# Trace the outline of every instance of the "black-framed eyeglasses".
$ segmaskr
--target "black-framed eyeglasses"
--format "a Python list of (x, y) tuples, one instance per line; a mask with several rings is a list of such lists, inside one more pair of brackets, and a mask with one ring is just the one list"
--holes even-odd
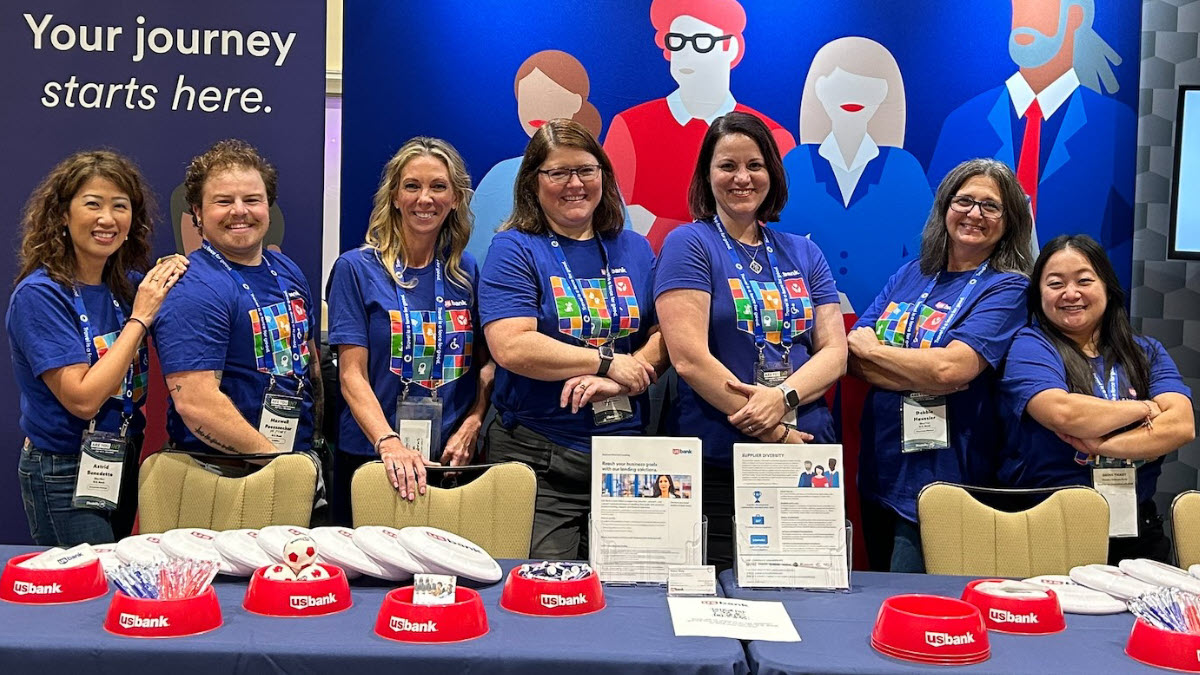
[(572, 175), (576, 175), (583, 182), (590, 182), (596, 180), (601, 174), (600, 165), (584, 165), (579, 167), (569, 168), (564, 167), (545, 170), (538, 169), (538, 173), (545, 175), (551, 182), (559, 184), (567, 183)]
[(665, 45), (668, 50), (675, 52), (680, 51), (690, 42), (697, 53), (709, 53), (720, 42), (726, 42), (731, 39), (734, 35), (715, 35), (700, 33), (689, 35), (678, 33), (667, 33), (665, 37)]
[(957, 212), (966, 214), (971, 212), (974, 207), (978, 206), (983, 217), (994, 220), (1000, 218), (1003, 214), (1003, 208), (1001, 204), (991, 200), (985, 200), (979, 201), (965, 195), (959, 195), (952, 198), (950, 202), (950, 208)]

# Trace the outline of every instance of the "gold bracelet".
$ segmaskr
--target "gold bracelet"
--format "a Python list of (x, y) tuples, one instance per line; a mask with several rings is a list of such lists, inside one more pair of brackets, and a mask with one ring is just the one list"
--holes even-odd
[(1148, 430), (1153, 429), (1153, 410), (1148, 401), (1143, 400), (1142, 403), (1146, 406), (1147, 412), (1146, 416), (1141, 426), (1145, 427)]

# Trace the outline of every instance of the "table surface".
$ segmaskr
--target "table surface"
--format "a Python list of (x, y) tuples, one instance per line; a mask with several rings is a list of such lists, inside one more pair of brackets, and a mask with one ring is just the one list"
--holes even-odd
[(883, 656), (869, 645), (877, 611), (886, 598), (903, 593), (926, 593), (959, 598), (970, 577), (853, 572), (851, 592), (810, 592), (794, 590), (747, 590), (736, 586), (732, 572), (726, 570), (718, 578), (726, 596), (750, 600), (778, 600), (784, 603), (803, 641), (796, 643), (749, 641), (746, 646), (752, 672), (770, 675), (785, 673), (878, 673), (959, 672), (983, 675), (989, 673), (1012, 675), (1083, 673), (1106, 675), (1113, 673), (1160, 673), (1169, 672), (1138, 663), (1124, 654), (1124, 647), (1135, 619), (1128, 613), (1104, 616), (1066, 615), (1067, 630), (1052, 635), (1028, 636), (988, 632), (992, 656), (981, 664), (953, 667), (924, 665)]
[[(29, 606), (0, 601), (0, 674), (77, 672), (93, 675), (159, 672), (170, 675), (230, 673), (405, 673), (571, 673), (748, 673), (743, 645), (734, 639), (675, 637), (663, 587), (605, 587), (606, 608), (592, 615), (552, 618), (517, 615), (498, 606), (503, 584), (478, 587), (487, 611), (489, 632), (480, 638), (453, 644), (408, 644), (382, 638), (372, 631), (384, 596), (394, 585), (365, 586), (362, 578), (351, 583), (354, 606), (338, 614), (306, 618), (276, 618), (254, 615), (241, 608), (246, 580), (221, 581), (215, 584), (225, 624), (206, 634), (172, 639), (144, 639), (120, 637), (107, 633), (102, 626), (112, 593), (91, 601), (66, 605)], [(0, 546), (0, 561), (39, 548)], [(501, 561), (506, 574), (518, 562)]]

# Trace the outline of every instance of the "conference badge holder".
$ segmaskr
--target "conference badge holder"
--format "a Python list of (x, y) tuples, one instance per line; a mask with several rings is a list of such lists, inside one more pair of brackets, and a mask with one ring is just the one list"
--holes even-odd
[(630, 419), (633, 415), (631, 400), (627, 395), (618, 395), (591, 404), (594, 418), (594, 425), (601, 426), (624, 421)]
[(1109, 537), (1134, 537), (1138, 536), (1138, 515), (1136, 489), (1136, 470), (1132, 467), (1123, 464), (1123, 460), (1112, 460), (1108, 458), (1100, 458), (1097, 466), (1092, 470), (1093, 486), (1106, 500), (1109, 506)]
[(949, 447), (947, 400), (945, 396), (921, 394), (914, 392), (903, 397), (901, 414), (902, 420), (902, 453), (909, 453), (945, 449)]
[(427, 460), (431, 458), (432, 448), (441, 448), (441, 436), (443, 405), (442, 401), (435, 397), (410, 397), (404, 392), (397, 401), (396, 431), (400, 436), (400, 440), (405, 447), (420, 453), (423, 459)]
[(124, 436), (128, 421), (123, 423), (120, 434), (96, 430), (94, 419), (82, 436), (80, 462), (72, 503), (72, 507), (111, 511), (118, 507), (123, 466), (128, 446), (128, 439)]
[(293, 449), (303, 407), (303, 398), (298, 394), (289, 394), (278, 387), (273, 375), (263, 400), (262, 411), (258, 431), (269, 440), (279, 453), (290, 453)]

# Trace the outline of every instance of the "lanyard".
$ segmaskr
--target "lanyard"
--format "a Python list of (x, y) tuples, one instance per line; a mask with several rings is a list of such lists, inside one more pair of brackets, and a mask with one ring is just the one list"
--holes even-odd
[[(725, 245), (730, 259), (738, 273), (743, 287), (750, 298), (751, 307), (754, 314), (754, 340), (761, 363), (766, 343), (765, 329), (763, 325), (763, 314), (765, 310), (765, 298), (756, 293), (745, 272), (745, 267), (741, 262), (730, 238), (719, 216), (714, 214), (713, 221)], [(766, 253), (767, 261), (780, 298), (783, 314), (780, 342), (786, 362), (795, 339), (793, 328), (793, 317), (798, 313), (787, 296), (775, 254), (766, 229), (759, 225), (759, 231)]]
[(1097, 387), (1100, 392), (1100, 396), (1110, 401), (1116, 401), (1120, 400), (1118, 388), (1117, 368), (1114, 366), (1110, 371), (1107, 388), (1097, 373), (1093, 370), (1093, 378)]
[[(434, 349), (434, 360), (429, 378), (431, 382), (430, 389), (436, 399), (436, 391), (442, 379), (444, 355), (445, 313), (445, 293), (442, 261), (436, 258), (434, 262), (435, 280), (435, 302), (437, 315), (436, 324), (436, 341)], [(405, 289), (396, 282), (396, 292), (398, 303), (402, 313), (401, 322), (403, 333), (403, 354), (401, 370), (401, 377), (406, 397), (410, 385), (413, 381), (414, 364), (416, 359), (415, 336), (417, 330), (411, 314)], [(401, 274), (400, 262), (396, 263), (396, 276)]]
[[(94, 347), (90, 323), (78, 286), (72, 285), (73, 302), (81, 329), (86, 352), (89, 360), (89, 367), (100, 359)], [(141, 356), (140, 346), (134, 360), (127, 371), (123, 385), (123, 394), (122, 421), (119, 433), (124, 437), (133, 413), (134, 364)], [(116, 313), (119, 324), (124, 325), (125, 321), (125, 315), (118, 301), (108, 292)], [(93, 417), (89, 429), (94, 429), (95, 419)]]
[[(304, 373), (301, 364), (300, 346), (304, 339), (298, 335), (299, 325), (293, 313), (287, 289), (279, 275), (274, 269), (264, 251), (261, 258), (278, 286), (290, 324), (288, 344), (291, 351), (291, 374), (298, 382), (298, 393), (304, 388)], [(252, 288), (238, 271), (231, 266), (225, 259), (208, 241), (204, 240), (201, 247), (218, 262), (233, 279), (249, 296), (254, 306), (260, 320), (263, 354), (268, 357), (268, 362), (274, 364), (274, 350), (265, 313)], [(271, 376), (271, 388), (274, 388), (274, 372)]]
[[(931, 346), (938, 346), (942, 338), (952, 323), (953, 319), (960, 310), (972, 293), (977, 283), (988, 268), (989, 264), (986, 260), (977, 269), (974, 274), (960, 293), (955, 303), (942, 321), (930, 343)], [(919, 311), (934, 288), (940, 276), (940, 270), (933, 277), (917, 300), (910, 309), (908, 319), (905, 328), (905, 345), (910, 348), (919, 346), (919, 335), (917, 329), (917, 319)]]
[[(564, 273), (568, 285), (580, 310), (584, 326), (581, 335), (585, 341), (588, 337), (600, 339), (600, 322), (593, 319), (590, 306), (587, 301), (581, 284), (573, 273), (557, 236), (551, 230), (548, 234), (551, 248)], [(621, 312), (616, 295), (616, 288), (610, 265), (606, 247), (600, 235), (596, 234), (594, 237), (600, 249), (607, 287), (602, 292), (610, 317), (610, 329), (606, 342), (611, 342), (619, 332), (624, 316)]]

